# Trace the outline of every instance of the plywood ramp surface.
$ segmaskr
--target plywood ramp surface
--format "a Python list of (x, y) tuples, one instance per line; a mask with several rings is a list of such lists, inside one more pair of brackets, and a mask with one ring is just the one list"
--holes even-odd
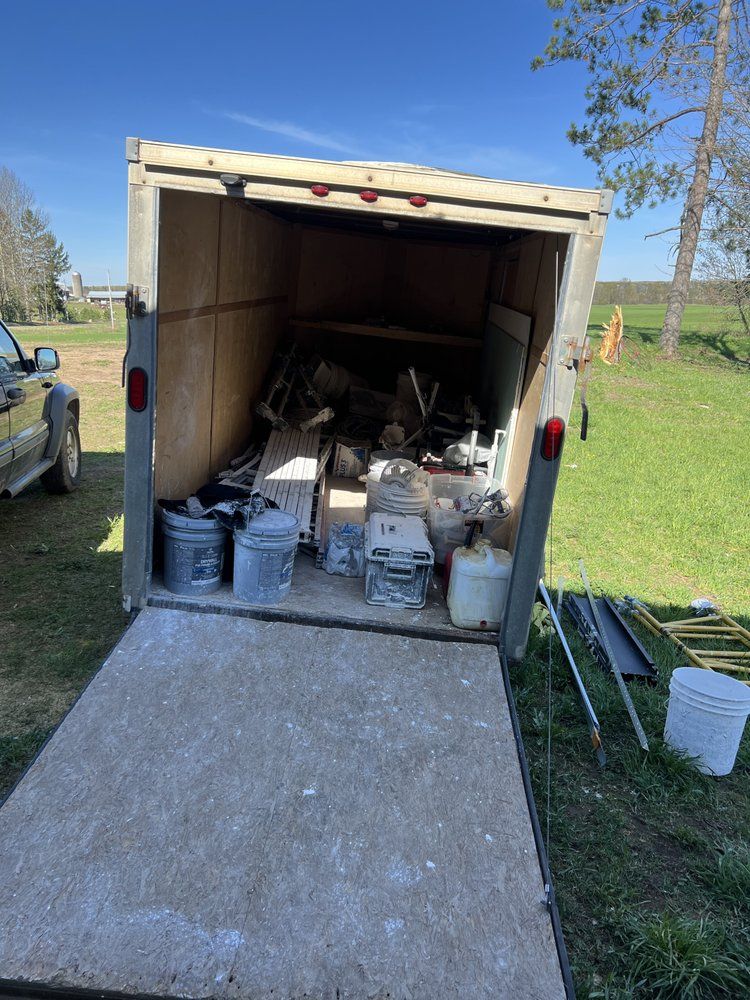
[(148, 608), (139, 616), (0, 813), (0, 979), (169, 997), (310, 1000), (501, 998), (546, 1000), (564, 995), (510, 724), (495, 651), (488, 648)]

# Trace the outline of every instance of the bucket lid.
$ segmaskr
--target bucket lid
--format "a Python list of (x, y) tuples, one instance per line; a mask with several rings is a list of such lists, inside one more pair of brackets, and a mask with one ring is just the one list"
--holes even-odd
[(299, 532), (300, 522), (296, 516), (286, 511), (275, 509), (267, 509), (251, 520), (248, 524), (247, 529), (239, 532), (257, 537), (281, 537)]
[(193, 530), (197, 532), (219, 530), (224, 533), (225, 529), (222, 524), (218, 521), (213, 513), (209, 513), (199, 518), (195, 518), (185, 515), (178, 514), (163, 507), (161, 513), (163, 522), (173, 527), (188, 530)]
[(689, 692), (726, 705), (746, 705), (750, 709), (750, 687), (731, 677), (719, 672), (695, 667), (681, 667), (673, 671), (670, 687), (684, 688)]

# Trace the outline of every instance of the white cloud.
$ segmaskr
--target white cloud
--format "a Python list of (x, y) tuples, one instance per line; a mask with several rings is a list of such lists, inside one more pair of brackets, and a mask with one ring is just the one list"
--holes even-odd
[(288, 138), (324, 149), (328, 149), (336, 152), (348, 154), (356, 153), (357, 149), (356, 145), (344, 137), (338, 137), (313, 131), (292, 122), (260, 118), (236, 112), (222, 111), (220, 116), (229, 120), (268, 132), (284, 136)]

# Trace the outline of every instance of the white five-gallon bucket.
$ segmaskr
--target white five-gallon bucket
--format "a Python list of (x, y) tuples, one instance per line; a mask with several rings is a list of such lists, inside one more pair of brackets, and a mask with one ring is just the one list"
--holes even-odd
[(254, 604), (277, 604), (287, 596), (291, 588), (293, 567), (299, 538), (300, 522), (295, 515), (281, 510), (267, 509), (249, 522), (246, 529), (235, 529), (234, 535), (235, 547), (233, 585), (233, 593), (238, 599)]
[(700, 668), (684, 667), (675, 670), (670, 681), (670, 696), (664, 734), (665, 742), (674, 748), (696, 759), (697, 768), (704, 773), (719, 776), (729, 774), (733, 768), (747, 717), (750, 712), (750, 687), (724, 674)]

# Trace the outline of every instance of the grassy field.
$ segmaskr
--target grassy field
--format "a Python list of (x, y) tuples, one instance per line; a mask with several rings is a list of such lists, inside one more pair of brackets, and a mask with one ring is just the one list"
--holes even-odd
[[(603, 771), (594, 762), (586, 729), (564, 665), (553, 644), (550, 857), (569, 950), (580, 997), (695, 998), (750, 996), (746, 956), (750, 953), (750, 795), (750, 740), (746, 737), (733, 775), (720, 780), (701, 776), (661, 743), (670, 671), (682, 662), (662, 641), (644, 637), (659, 662), (660, 678), (656, 688), (633, 687), (633, 696), (653, 749), (642, 754), (616, 689), (575, 641), (580, 666), (600, 719), (609, 762)], [(750, 438), (750, 345), (725, 318), (706, 307), (688, 307), (682, 360), (673, 364), (658, 360), (658, 332), (664, 306), (629, 306), (625, 311), (627, 354), (618, 369), (596, 363), (589, 391), (589, 441), (577, 440), (578, 409), (573, 412), (551, 533), (553, 580), (562, 572), (576, 588), (578, 558), (583, 557), (594, 584), (615, 598), (629, 592), (648, 602), (658, 616), (680, 617), (693, 597), (712, 596), (731, 614), (750, 625), (750, 506), (747, 502), (747, 443)], [(0, 509), (3, 539), (0, 686), (0, 789), (8, 787), (127, 624), (118, 604), (122, 523), (123, 394), (119, 383), (125, 331), (121, 317), (113, 334), (108, 322), (15, 330), (26, 347), (49, 343), (61, 350), (64, 377), (81, 389), (85, 478), (81, 490), (69, 497), (48, 497), (37, 485)], [(543, 829), (547, 821), (547, 638), (533, 631), (529, 657), (513, 678)], [(594, 335), (611, 309), (597, 306), (590, 321)]]

